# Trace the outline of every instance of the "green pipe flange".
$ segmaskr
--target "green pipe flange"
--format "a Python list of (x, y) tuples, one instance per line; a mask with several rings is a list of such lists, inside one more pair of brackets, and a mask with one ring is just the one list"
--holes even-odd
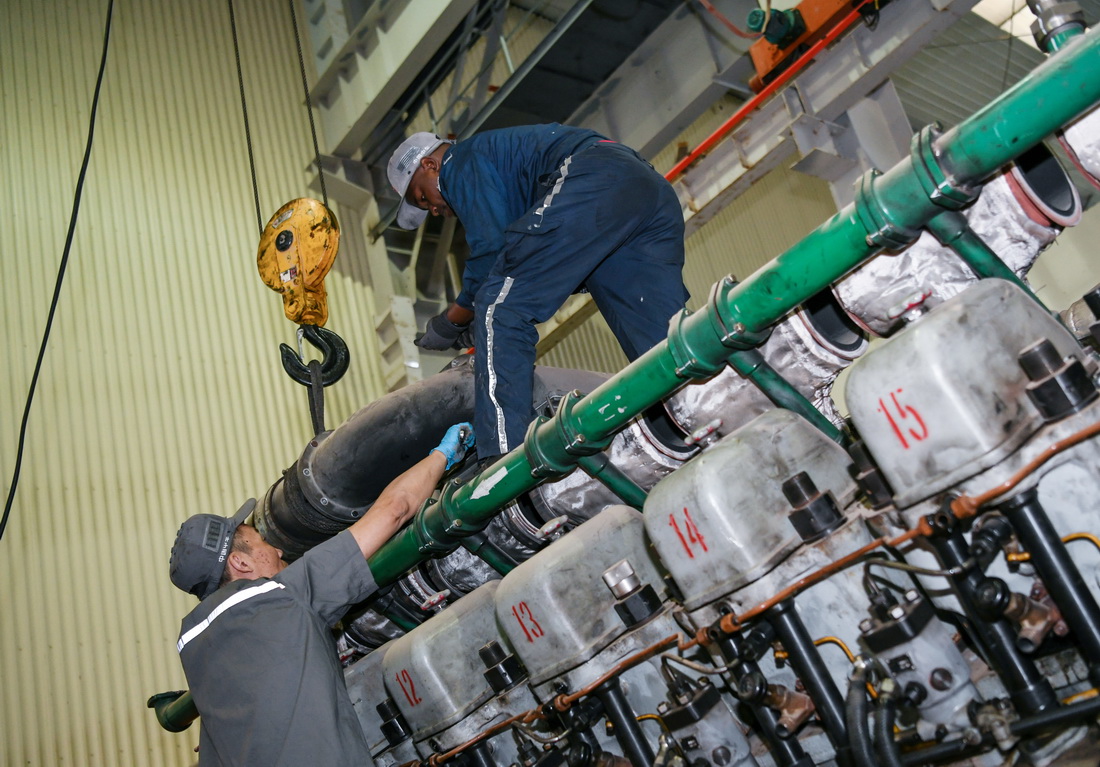
[[(448, 505), (439, 502), (434, 499), (428, 499), (413, 518), (413, 526), (418, 543), (418, 550), (423, 554), (429, 555), (446, 554), (453, 550), (457, 539), (473, 534), (477, 529), (464, 527), (462, 521), (457, 519), (452, 520), (447, 515)], [(448, 537), (441, 541), (428, 527), (429, 520), (435, 519), (435, 515), (427, 512), (434, 506), (438, 506), (439, 515), (446, 522), (440, 531)], [(449, 491), (454, 492), (455, 486), (452, 482), (446, 484), (440, 498)]]
[(867, 246), (892, 250), (899, 250), (916, 240), (919, 236), (920, 231), (896, 224), (889, 217), (888, 210), (877, 190), (876, 180), (883, 174), (876, 169), (871, 169), (860, 178), (855, 195), (855, 211), (860, 223), (867, 232), (865, 239)]
[[(770, 336), (772, 329), (770, 325), (759, 331), (751, 331), (740, 321), (736, 314), (726, 317), (727, 307), (732, 305), (729, 296), (739, 283), (732, 275), (728, 275), (712, 287), (708, 302), (707, 317), (720, 343), (728, 349), (744, 350), (756, 348), (765, 342)], [(732, 325), (727, 321), (733, 319)]]
[(910, 149), (913, 170), (917, 180), (933, 204), (952, 210), (958, 210), (974, 201), (980, 193), (982, 186), (962, 184), (945, 170), (935, 149), (935, 143), (944, 130), (938, 122), (924, 127), (912, 137)]
[[(529, 425), (524, 441), (533, 477), (544, 478), (563, 476), (573, 470), (577, 462), (570, 457), (591, 455), (602, 452), (612, 442), (613, 434), (601, 440), (591, 440), (577, 429), (573, 408), (583, 395), (577, 390), (573, 390), (563, 396), (552, 418), (538, 417)], [(538, 434), (539, 427), (548, 421), (552, 421), (551, 440)], [(552, 451), (556, 447), (561, 451), (555, 456)]]
[(704, 364), (692, 350), (688, 341), (690, 334), (685, 331), (685, 322), (692, 314), (685, 308), (671, 318), (667, 340), (669, 350), (675, 365), (674, 373), (678, 378), (687, 379), (705, 378), (714, 373), (718, 368)]

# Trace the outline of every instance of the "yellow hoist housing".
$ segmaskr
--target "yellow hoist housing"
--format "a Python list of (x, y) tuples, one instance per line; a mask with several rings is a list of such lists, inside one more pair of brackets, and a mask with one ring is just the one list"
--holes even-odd
[(261, 278), (273, 290), (282, 293), (286, 318), (296, 323), (324, 326), (328, 317), (326, 293), (323, 282), (336, 257), (339, 241), (339, 226), (335, 215), (320, 201), (309, 198), (300, 198), (287, 203), (278, 210), (265, 226), (261, 235), (257, 259), (257, 265)]

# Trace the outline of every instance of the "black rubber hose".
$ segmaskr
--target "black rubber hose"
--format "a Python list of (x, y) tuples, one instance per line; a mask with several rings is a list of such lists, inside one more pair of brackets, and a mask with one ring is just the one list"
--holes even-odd
[(898, 703), (895, 695), (882, 693), (878, 699), (878, 709), (875, 719), (874, 729), (876, 750), (880, 760), (878, 764), (882, 767), (903, 767), (898, 747), (894, 739), (894, 726), (896, 718)]
[(868, 704), (866, 686), (867, 669), (862, 665), (858, 665), (850, 678), (846, 700), (846, 717), (850, 743), (855, 761), (858, 767), (878, 767), (873, 748), (872, 737), (868, 722)]

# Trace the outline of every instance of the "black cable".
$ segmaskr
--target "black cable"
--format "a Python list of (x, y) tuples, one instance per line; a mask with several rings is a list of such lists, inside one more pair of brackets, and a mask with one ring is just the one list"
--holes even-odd
[(264, 223), (261, 213), (252, 141), (248, 116), (245, 90), (238, 37), (236, 27), (233, 0), (227, 0), (238, 78), (247, 147), (258, 227), (258, 232), (262, 235)]
[(109, 0), (104, 33), (102, 54), (92, 102), (86, 147), (76, 186), (71, 216), (45, 329), (28, 393), (20, 429), (19, 439), (13, 476), (0, 524), (0, 539), (3, 536), (14, 500), (20, 472), (30, 412), (61, 290), (74, 236), (84, 182), (90, 158), (98, 103), (107, 60), (114, 0)]
[(295, 39), (307, 111), (315, 155), (315, 162), (318, 171), (323, 203), (328, 209), (328, 202), (320, 151), (313, 117), (311, 99), (308, 85), (295, 9), (295, 0), (288, 0)]
[(845, 709), (849, 735), (854, 759), (858, 767), (876, 767), (877, 763), (874, 753), (872, 735), (869, 724), (866, 682), (868, 670), (865, 664), (859, 663), (850, 677)]

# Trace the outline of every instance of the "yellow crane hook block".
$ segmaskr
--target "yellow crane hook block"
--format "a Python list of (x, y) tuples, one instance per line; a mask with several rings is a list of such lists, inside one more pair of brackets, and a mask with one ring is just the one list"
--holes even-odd
[(261, 277), (267, 286), (283, 295), (285, 317), (296, 323), (324, 326), (327, 320), (327, 299), (323, 281), (336, 257), (339, 241), (339, 225), (333, 212), (317, 199), (299, 198), (286, 203), (277, 211), (264, 228), (260, 238), (257, 265)]

